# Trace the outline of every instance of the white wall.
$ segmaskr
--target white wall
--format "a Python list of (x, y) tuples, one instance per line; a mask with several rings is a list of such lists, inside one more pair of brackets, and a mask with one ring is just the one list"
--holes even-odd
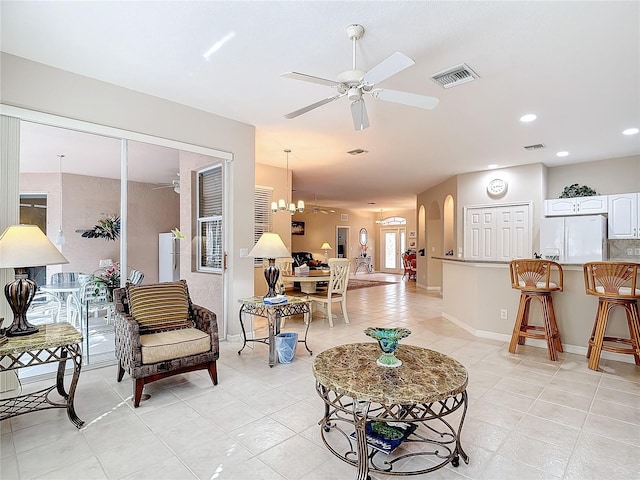
[(576, 183), (589, 186), (602, 195), (640, 192), (640, 155), (598, 161), (553, 167), (548, 169), (548, 198), (558, 198), (565, 187)]
[[(228, 303), (231, 309), (223, 314), (217, 310), (219, 327), (222, 332), (224, 315), (227, 320), (229, 333), (238, 334), (240, 330), (237, 319), (238, 299), (253, 294), (253, 268), (251, 259), (239, 259), (239, 247), (250, 248), (253, 243), (253, 204), (255, 149), (255, 127), (189, 107), (54, 68), (18, 57), (2, 53), (0, 59), (2, 67), (0, 71), (1, 99), (3, 104), (145, 134), (232, 153), (234, 161), (229, 165), (230, 193), (231, 206), (227, 224), (229, 239), (227, 265), (231, 288)], [(201, 293), (208, 290), (198, 288), (199, 284), (206, 285), (212, 278), (207, 274), (193, 274), (190, 280), (193, 284), (194, 302), (211, 308), (222, 303), (222, 291), (216, 291), (217, 299)], [(182, 214), (192, 216), (192, 199), (188, 199)], [(187, 247), (191, 256), (191, 243)]]

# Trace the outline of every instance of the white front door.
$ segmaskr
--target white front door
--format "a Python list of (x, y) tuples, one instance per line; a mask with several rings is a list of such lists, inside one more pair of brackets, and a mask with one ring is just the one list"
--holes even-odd
[(403, 268), (401, 257), (402, 253), (406, 250), (406, 228), (383, 228), (381, 231), (381, 244), (383, 248), (381, 262), (381, 271), (384, 273), (402, 274)]

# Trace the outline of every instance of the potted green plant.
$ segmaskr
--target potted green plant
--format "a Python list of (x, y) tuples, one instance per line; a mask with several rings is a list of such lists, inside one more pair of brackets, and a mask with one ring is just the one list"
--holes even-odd
[(570, 198), (590, 196), (594, 196), (599, 194), (595, 190), (585, 185), (580, 186), (579, 184), (575, 183), (564, 188), (559, 198)]

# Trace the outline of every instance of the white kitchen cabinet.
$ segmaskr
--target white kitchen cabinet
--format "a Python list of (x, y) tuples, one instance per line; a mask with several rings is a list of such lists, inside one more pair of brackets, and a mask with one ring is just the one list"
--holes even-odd
[(545, 200), (545, 216), (562, 216), (575, 215), (602, 214), (608, 212), (608, 195), (595, 196), (551, 199)]
[(627, 194), (608, 195), (608, 207), (609, 211), (608, 218), (608, 238), (613, 239), (636, 239), (640, 238), (640, 193), (631, 193)]

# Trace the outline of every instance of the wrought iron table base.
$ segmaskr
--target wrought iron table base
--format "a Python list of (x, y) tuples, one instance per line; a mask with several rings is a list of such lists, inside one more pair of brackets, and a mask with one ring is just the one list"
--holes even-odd
[[(55, 385), (43, 389), (32, 393), (0, 400), (0, 420), (24, 414), (47, 409), (58, 408), (63, 408), (67, 410), (67, 414), (70, 420), (77, 428), (81, 428), (85, 423), (76, 414), (74, 406), (74, 397), (81, 369), (82, 355), (79, 343), (49, 349), (43, 348), (36, 353), (28, 352), (20, 355), (30, 355), (31, 361), (21, 365), (20, 358), (7, 355), (3, 358), (9, 358), (13, 360), (12, 364), (2, 369), (7, 370), (46, 363), (58, 362), (58, 367)], [(65, 389), (64, 382), (65, 366), (68, 359), (73, 362), (74, 371), (68, 394)], [(64, 398), (65, 402), (56, 402), (50, 399), (49, 394), (55, 389)], [(45, 361), (39, 360), (39, 355), (50, 355)]]
[[(275, 340), (275, 336), (280, 333), (281, 318), (300, 314), (304, 315), (306, 326), (304, 339), (297, 342), (302, 343), (311, 356), (313, 352), (309, 348), (307, 344), (307, 336), (311, 320), (309, 302), (306, 303), (284, 304), (273, 306), (266, 306), (262, 307), (249, 303), (243, 303), (239, 311), (239, 317), (242, 333), (243, 345), (238, 352), (238, 356), (246, 346), (248, 342), (255, 342), (267, 344), (269, 347), (269, 366), (272, 367), (276, 364)], [(265, 337), (248, 339), (247, 337), (243, 319), (243, 313), (262, 317), (267, 319), (269, 335)]]
[[(441, 468), (450, 463), (455, 467), (459, 466), (460, 457), (467, 465), (470, 460), (460, 444), (460, 435), (466, 414), (468, 400), (466, 391), (440, 401), (424, 404), (402, 405), (385, 405), (368, 402), (361, 402), (335, 392), (316, 382), (316, 390), (325, 403), (325, 415), (320, 421), (322, 439), (327, 448), (337, 457), (357, 468), (356, 480), (370, 480), (369, 471), (379, 472), (388, 475), (415, 475), (424, 474)], [(390, 424), (397, 422), (418, 424), (418, 428), (408, 436), (401, 445), (410, 448), (400, 448), (389, 454), (383, 452), (368, 445), (366, 433), (366, 423), (372, 421)], [(412, 457), (425, 457), (437, 464), (418, 470), (394, 470), (398, 463)], [(457, 430), (444, 417), (453, 413), (462, 407), (462, 414)]]

